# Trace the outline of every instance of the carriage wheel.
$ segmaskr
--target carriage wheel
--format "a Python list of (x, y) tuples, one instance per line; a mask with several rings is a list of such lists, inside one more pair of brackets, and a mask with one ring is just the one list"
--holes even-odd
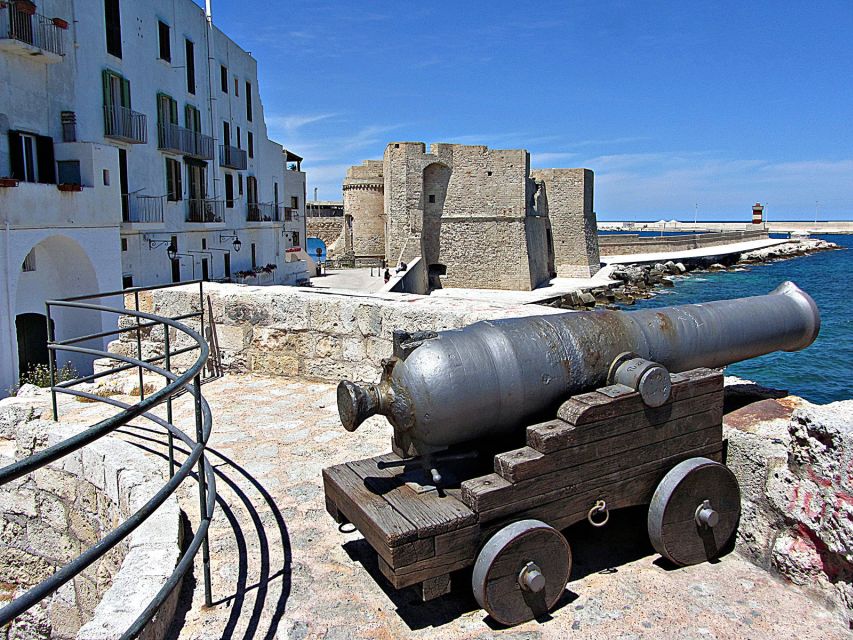
[(571, 568), (571, 552), (568, 543), (560, 532), (539, 520), (523, 520), (508, 525), (490, 538), (477, 557), (472, 576), (472, 588), (478, 603), (498, 622), (510, 626), (533, 619), (550, 611), (564, 592)]
[(715, 559), (736, 530), (740, 513), (740, 492), (736, 478), (726, 466), (706, 458), (697, 457), (681, 462), (670, 470), (657, 487), (649, 507), (648, 518), (648, 533), (655, 550), (670, 561), (682, 567)]

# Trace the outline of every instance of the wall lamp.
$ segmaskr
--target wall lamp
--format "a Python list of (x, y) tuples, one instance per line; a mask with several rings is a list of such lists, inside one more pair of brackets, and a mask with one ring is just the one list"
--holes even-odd
[(177, 248), (172, 244), (171, 240), (154, 239), (147, 238), (150, 250), (163, 246), (167, 246), (167, 254), (170, 260), (175, 260), (177, 253)]
[(219, 241), (222, 242), (225, 240), (233, 240), (232, 246), (233, 246), (235, 252), (239, 252), (242, 244), (238, 236), (234, 233), (235, 234), (219, 234)]

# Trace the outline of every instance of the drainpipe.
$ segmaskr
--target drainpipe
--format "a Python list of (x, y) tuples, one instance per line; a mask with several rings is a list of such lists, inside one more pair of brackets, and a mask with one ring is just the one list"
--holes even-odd
[[(9, 357), (13, 365), (15, 364), (15, 354), (16, 350), (15, 339), (13, 336), (13, 331), (15, 320), (15, 311), (12, 305), (11, 294), (11, 279), (13, 274), (10, 256), (10, 225), (7, 219), (5, 226), (5, 260), (6, 274), (4, 291), (6, 299), (6, 308), (10, 311), (7, 315), (7, 319), (10, 323), (8, 334)], [(14, 381), (14, 372), (17, 367), (12, 366), (13, 379)]]
[[(208, 105), (211, 137), (216, 141), (216, 133), (213, 103), (213, 93), (211, 73), (211, 41), (210, 32), (212, 29), (212, 15), (211, 0), (206, 0), (205, 5), (205, 15), (207, 23), (207, 29), (205, 29), (207, 78), (208, 84)], [(219, 169), (217, 159), (218, 156), (216, 147), (214, 150), (214, 158), (212, 161), (213, 169), (211, 173), (213, 189), (211, 197), (215, 200), (217, 196), (218, 173)]]

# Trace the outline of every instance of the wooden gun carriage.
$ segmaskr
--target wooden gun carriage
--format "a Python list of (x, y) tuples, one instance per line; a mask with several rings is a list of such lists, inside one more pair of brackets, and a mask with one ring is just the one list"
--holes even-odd
[(731, 538), (739, 519), (740, 497), (736, 479), (722, 463), (723, 375), (718, 370), (696, 369), (672, 375), (670, 400), (658, 407), (648, 407), (636, 390), (618, 383), (572, 397), (562, 404), (555, 419), (526, 428), (526, 446), (494, 455), (494, 472), (470, 477), (440, 491), (419, 483), (428, 481), (423, 471), (402, 466), (401, 451), (326, 468), (323, 472), (327, 510), (338, 523), (352, 523), (377, 553), (380, 571), (396, 589), (417, 585), (424, 601), (449, 593), (452, 573), (474, 567), (472, 583), (477, 602), (497, 621), (510, 626), (548, 612), (563, 593), (571, 568), (571, 551), (560, 531), (587, 518), (595, 527), (606, 524), (611, 510), (649, 504), (648, 533), (657, 552), (678, 565), (694, 564), (716, 557)]

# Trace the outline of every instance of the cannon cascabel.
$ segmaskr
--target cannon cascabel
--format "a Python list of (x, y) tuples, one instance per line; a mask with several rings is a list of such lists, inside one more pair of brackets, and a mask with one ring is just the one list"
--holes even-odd
[(339, 384), (337, 396), (339, 413), (344, 427), (353, 432), (369, 415), (384, 414), (395, 428), (395, 439), (409, 443), (414, 453), (427, 454), (454, 444), (504, 434), (527, 424), (571, 396), (609, 384), (612, 365), (627, 354), (659, 364), (674, 373), (700, 367), (719, 367), (780, 350), (793, 351), (805, 348), (816, 339), (820, 326), (820, 315), (812, 298), (791, 282), (785, 282), (767, 295), (630, 312), (594, 311), (482, 321), (457, 330), (442, 331), (412, 342), (415, 348), (395, 348), (397, 355), (386, 362), (380, 383), (361, 386), (345, 380)]

